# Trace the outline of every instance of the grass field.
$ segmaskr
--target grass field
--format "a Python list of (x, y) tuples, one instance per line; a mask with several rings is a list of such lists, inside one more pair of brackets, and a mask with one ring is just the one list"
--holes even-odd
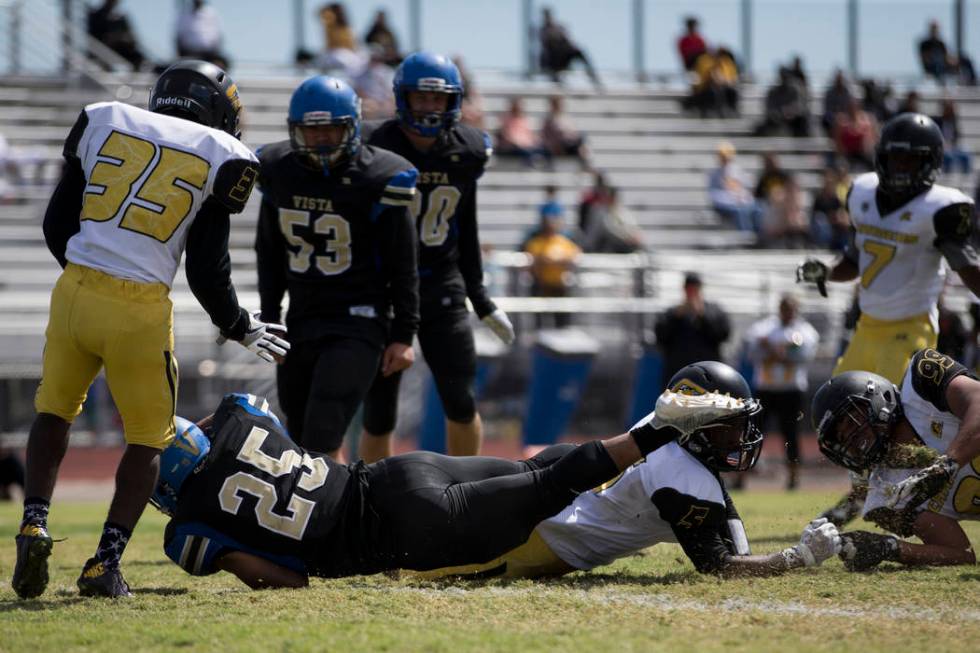
[[(778, 578), (725, 581), (698, 575), (676, 545), (661, 545), (591, 573), (579, 573), (551, 581), (478, 581), (454, 584), (413, 582), (378, 576), (326, 581), (314, 579), (307, 590), (252, 592), (226, 573), (195, 580), (168, 561), (162, 553), (163, 518), (149, 507), (124, 558), (124, 570), (136, 596), (130, 600), (81, 599), (73, 582), (97, 541), (106, 505), (93, 503), (56, 503), (50, 520), (53, 536), (69, 538), (55, 546), (48, 592), (39, 600), (19, 601), (8, 586), (14, 560), (13, 537), (21, 508), (8, 504), (0, 506), (0, 651), (216, 650), (233, 651), (368, 650), (417, 651), (507, 650), (512, 651), (808, 651), (975, 651), (980, 637), (980, 568), (904, 570), (889, 564), (870, 574), (848, 574), (836, 559), (815, 570), (802, 570)], [(810, 492), (791, 494), (752, 492), (735, 496), (756, 553), (770, 552), (794, 543), (803, 524), (834, 498), (834, 494)], [(980, 542), (980, 523), (966, 524), (972, 542)]]

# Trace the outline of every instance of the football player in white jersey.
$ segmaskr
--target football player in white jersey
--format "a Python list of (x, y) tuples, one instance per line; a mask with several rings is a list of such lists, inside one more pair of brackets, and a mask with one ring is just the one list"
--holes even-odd
[[(974, 564), (977, 558), (959, 520), (980, 518), (980, 455), (973, 442), (980, 427), (980, 383), (969, 369), (931, 348), (914, 353), (900, 389), (879, 375), (861, 371), (847, 372), (828, 381), (814, 395), (812, 415), (821, 451), (835, 463), (857, 472), (869, 470), (869, 493), (863, 509), (864, 519), (902, 537), (917, 536), (924, 544), (911, 543), (893, 536), (860, 531), (843, 533), (841, 557), (850, 570), (866, 570), (885, 560), (911, 565), (941, 565)], [(952, 459), (951, 453), (962, 460), (944, 478), (944, 482), (924, 493), (901, 494), (902, 482), (917, 475), (918, 469), (932, 460)], [(975, 457), (962, 461), (972, 452)]]
[[(525, 544), (486, 564), (442, 569), (422, 574), (426, 578), (445, 576), (476, 576), (537, 577), (592, 569), (662, 542), (678, 542), (699, 572), (716, 573), (724, 577), (774, 575), (793, 568), (818, 565), (839, 551), (838, 529), (825, 519), (812, 522), (806, 528), (799, 544), (769, 555), (751, 555), (744, 528), (718, 472), (748, 470), (756, 463), (764, 438), (756, 423), (762, 407), (752, 398), (745, 379), (727, 364), (707, 360), (684, 367), (670, 380), (670, 388), (658, 400), (656, 410), (631, 429), (631, 433), (672, 433), (679, 437), (669, 438), (616, 479), (593, 491), (579, 495), (574, 502), (557, 515), (540, 523)], [(543, 451), (541, 457), (565, 445)]]
[(50, 200), (43, 223), (47, 245), (64, 270), (53, 291), (43, 359), (42, 379), (34, 401), (37, 414), (28, 440), (24, 516), (16, 542), (17, 558), (11, 585), (20, 598), (36, 597), (46, 589), (52, 540), (47, 531), (47, 516), (59, 466), (66, 450), (71, 422), (80, 412), (90, 385), (103, 366), (110, 391), (122, 417), (127, 445), (116, 472), (116, 489), (96, 554), (86, 562), (77, 583), (83, 595), (128, 596), (130, 591), (119, 569), (120, 557), (156, 483), (159, 452), (174, 438), (177, 375), (169, 291), (183, 252), (187, 250), (186, 272), (190, 287), (221, 333), (271, 362), (288, 350), (284, 327), (257, 322), (239, 304), (231, 281), (228, 242), (230, 214), (242, 212), (258, 173), (257, 157), (238, 141), (241, 105), (235, 83), (218, 67), (202, 61), (181, 61), (162, 72), (151, 93), (149, 111), (117, 102), (94, 103), (83, 110), (64, 144), (64, 173)]
[[(944, 259), (973, 293), (980, 291), (980, 263), (971, 242), (975, 229), (975, 208), (972, 200), (958, 190), (934, 184), (943, 160), (943, 134), (932, 119), (922, 114), (907, 113), (894, 117), (884, 126), (876, 151), (876, 171), (855, 177), (846, 202), (852, 225), (852, 241), (842, 258), (830, 267), (818, 260), (809, 258), (797, 269), (797, 280), (815, 282), (823, 293), (825, 282), (860, 280), (858, 294), (861, 315), (851, 342), (835, 366), (834, 376), (847, 371), (873, 371), (896, 384), (901, 381), (913, 352), (937, 345), (938, 298), (945, 281)], [(860, 509), (864, 489), (859, 484), (838, 505), (824, 513), (840, 526), (853, 518)]]

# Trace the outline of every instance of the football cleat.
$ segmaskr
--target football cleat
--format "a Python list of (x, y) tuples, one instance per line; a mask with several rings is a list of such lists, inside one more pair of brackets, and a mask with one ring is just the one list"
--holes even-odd
[(131, 596), (130, 588), (123, 577), (120, 568), (106, 568), (102, 562), (93, 557), (87, 561), (80, 576), (77, 581), (81, 596), (90, 596), (117, 598)]
[(49, 579), (47, 561), (52, 551), (53, 541), (44, 528), (34, 524), (25, 524), (15, 538), (16, 546), (16, 561), (11, 584), (18, 597), (25, 599), (39, 597), (45, 590)]

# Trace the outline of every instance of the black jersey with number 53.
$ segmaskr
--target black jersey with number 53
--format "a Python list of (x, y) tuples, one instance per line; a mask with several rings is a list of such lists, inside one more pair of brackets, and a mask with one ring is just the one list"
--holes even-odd
[(212, 446), (203, 469), (189, 477), (181, 488), (175, 515), (165, 531), (165, 551), (172, 560), (193, 575), (206, 575), (216, 572), (215, 560), (226, 550), (248, 552), (301, 572), (329, 566), (331, 555), (340, 557), (332, 562), (343, 568), (349, 544), (344, 537), (356, 537), (359, 529), (347, 523), (348, 514), (359, 515), (360, 489), (350, 468), (320, 454), (305, 451), (292, 442), (278, 421), (255, 405), (255, 396), (227, 395), (218, 408), (210, 435)]

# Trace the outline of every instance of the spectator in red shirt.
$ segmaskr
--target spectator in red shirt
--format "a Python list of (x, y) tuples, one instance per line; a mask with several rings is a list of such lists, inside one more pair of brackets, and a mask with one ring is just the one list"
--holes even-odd
[(833, 131), (833, 139), (836, 152), (850, 164), (857, 164), (865, 170), (872, 170), (874, 166), (873, 150), (877, 137), (877, 125), (873, 117), (861, 108), (858, 99), (850, 98), (847, 112), (838, 114), (835, 121)]
[(677, 44), (678, 51), (685, 69), (689, 71), (693, 69), (695, 62), (699, 56), (707, 51), (707, 46), (705, 41), (698, 30), (699, 26), (699, 22), (696, 17), (690, 16), (685, 19), (686, 33), (679, 38)]

